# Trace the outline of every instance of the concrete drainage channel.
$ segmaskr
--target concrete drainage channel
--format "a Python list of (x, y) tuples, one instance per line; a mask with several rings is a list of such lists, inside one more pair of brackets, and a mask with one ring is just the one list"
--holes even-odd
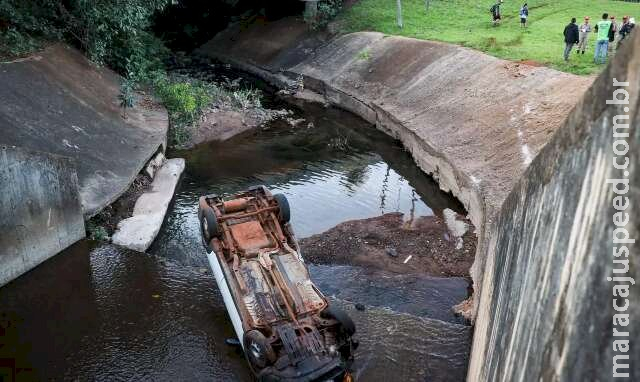
[[(469, 271), (475, 255), (477, 239), (462, 207), (438, 189), (438, 185), (426, 177), (400, 145), (348, 113), (304, 103), (306, 122), (296, 127), (271, 123), (266, 131), (250, 132), (226, 144), (211, 143), (170, 155), (186, 157), (187, 173), (181, 187), (178, 182), (186, 161), (156, 155), (138, 177), (143, 180), (112, 205), (124, 204), (123, 220), (116, 225), (112, 240), (115, 245), (100, 244), (95, 248), (74, 248), (13, 285), (14, 296), (30, 296), (28, 285), (37, 290), (51, 282), (45, 275), (58, 272), (64, 262), (75, 262), (89, 251), (89, 264), (82, 264), (82, 269), (109, 284), (96, 287), (93, 282), (81, 287), (92, 291), (78, 304), (89, 312), (97, 305), (108, 312), (113, 323), (106, 324), (99, 316), (89, 320), (88, 325), (102, 328), (90, 342), (119, 347), (129, 338), (139, 338), (142, 348), (128, 350), (143, 357), (158, 357), (158, 344), (141, 339), (147, 326), (155, 327), (162, 344), (179, 333), (191, 333), (201, 341), (218, 343), (231, 334), (223, 306), (212, 297), (216, 289), (206, 282), (208, 272), (202, 256), (197, 219), (194, 214), (197, 196), (212, 192), (225, 195), (261, 182), (288, 195), (294, 207), (294, 226), (303, 239), (303, 250), (315, 264), (311, 266), (312, 278), (356, 319), (362, 344), (354, 367), (357, 377), (367, 380), (401, 378), (405, 380), (462, 380), (466, 374), (472, 330), (465, 320), (453, 314), (452, 307), (469, 298)], [(231, 354), (216, 360), (202, 353), (206, 349), (181, 340), (174, 350), (202, 360), (195, 367), (190, 359), (178, 357), (184, 369), (210, 370), (210, 375), (246, 375), (243, 358)], [(76, 360), (63, 361), (51, 367), (36, 361), (36, 368), (46, 376), (63, 372), (73, 378), (89, 377), (107, 353), (100, 349), (83, 348), (83, 365)], [(372, 120), (367, 108), (346, 95), (301, 92), (289, 101), (308, 100), (334, 103)], [(38, 327), (37, 314), (48, 317), (57, 313), (20, 309), (19, 299), (5, 297), (2, 303), (19, 311), (18, 315)], [(424, 168), (440, 162), (438, 174), (449, 185), (457, 176), (446, 164), (428, 156), (417, 163)], [(200, 320), (211, 312), (191, 313), (195, 306), (213, 307), (219, 310), (214, 319), (223, 329), (214, 331)], [(95, 298), (104, 294), (129, 298), (138, 303), (124, 310)], [(151, 321), (127, 318), (143, 314), (137, 309), (155, 301), (158, 306)], [(390, 134), (403, 140), (414, 155), (431, 152), (397, 131)], [(127, 335), (116, 341), (108, 337), (122, 325), (130, 325)], [(109, 373), (131, 373), (136, 364), (123, 362)], [(32, 343), (48, 355), (42, 340), (54, 335), (45, 333), (42, 338), (32, 338)], [(166, 375), (164, 370), (149, 365), (144, 375)], [(59, 348), (74, 348), (73, 333), (69, 333), (70, 342), (58, 343)], [(123, 248), (152, 254), (144, 260), (131, 259), (139, 255)], [(340, 222), (371, 217), (361, 222), (364, 228)], [(70, 278), (84, 280), (77, 269), (68, 269)], [(400, 218), (376, 215), (389, 212), (401, 212)], [(177, 193), (172, 210), (168, 210), (175, 189)], [(180, 317), (177, 326), (167, 328), (176, 317)], [(215, 348), (215, 358), (226, 350)], [(376, 122), (385, 113), (374, 113)], [(472, 193), (465, 198), (467, 205), (473, 197)], [(180, 287), (193, 281), (193, 288)], [(211, 335), (195, 334), (202, 329)], [(322, 233), (338, 224), (335, 231)], [(353, 256), (331, 257), (336, 253)]]
[[(629, 177), (632, 205), (638, 203), (637, 150), (628, 150), (631, 165), (623, 176), (611, 162), (611, 121), (622, 115), (638, 118), (640, 34), (632, 36), (581, 101), (565, 94), (582, 94), (593, 80), (498, 59), (451, 45), (360, 32), (327, 40), (291, 19), (244, 28), (231, 27), (202, 49), (204, 54), (235, 64), (280, 86), (305, 87), (296, 97), (337, 105), (356, 113), (402, 143), (421, 169), (439, 179), (439, 186), (452, 191), (466, 206), (480, 238), (454, 237), (467, 222), (463, 209), (434, 203), (435, 191), (410, 174), (415, 165), (403, 166), (391, 147), (378, 146), (350, 157), (318, 156), (317, 147), (345, 148), (345, 139), (300, 141), (254, 146), (258, 160), (247, 161), (247, 146), (236, 155), (202, 146), (183, 154), (188, 164), (184, 183), (176, 185), (182, 163), (172, 160), (153, 178), (137, 174), (165, 141), (167, 116), (154, 108), (132, 110), (128, 121), (123, 121), (116, 104), (118, 78), (111, 72), (90, 67), (81, 55), (62, 45), (51, 46), (32, 58), (2, 64), (0, 88), (3, 146), (0, 158), (0, 179), (17, 187), (0, 196), (2, 284), (43, 263), (0, 289), (0, 315), (4, 336), (17, 346), (0, 346), (0, 359), (10, 359), (22, 379), (131, 379), (250, 380), (243, 357), (221, 344), (234, 333), (202, 259), (194, 199), (211, 190), (225, 194), (259, 182), (298, 197), (299, 217), (312, 210), (314, 218), (297, 221), (315, 281), (357, 320), (362, 341), (355, 375), (363, 380), (463, 380), (475, 381), (546, 380), (609, 380), (612, 367), (611, 334), (610, 293), (597, 287), (612, 270), (609, 242), (612, 226), (606, 178)], [(142, 219), (162, 223), (148, 205), (170, 206), (170, 191), (161, 197), (156, 191), (177, 189), (176, 198), (155, 243), (144, 254), (115, 245), (81, 241), (48, 261), (44, 260), (82, 235), (83, 216), (91, 217), (121, 195), (133, 178), (133, 186), (125, 196), (144, 194), (114, 238), (137, 249), (147, 248), (156, 229), (137, 225)], [(375, 227), (390, 235), (428, 229), (447, 243), (428, 237), (429, 243), (447, 245), (452, 256), (429, 258), (442, 274), (426, 274), (402, 236), (391, 246), (379, 231), (359, 232), (358, 226)], [(454, 258), (467, 268), (474, 255), (475, 299), (465, 309), (476, 322), (472, 355), (469, 362), (470, 325), (450, 311), (450, 305), (466, 297), (469, 278), (445, 260)], [(612, 93), (612, 79), (628, 80), (629, 106), (604, 105)], [(637, 123), (615, 127), (627, 130), (630, 143), (640, 141)], [(327, 260), (327, 252), (357, 255)], [(630, 348), (629, 360), (640, 359), (638, 347)], [(639, 280), (638, 267), (629, 267), (628, 276)], [(637, 364), (631, 366), (630, 379), (639, 379)], [(637, 225), (631, 224), (630, 237), (639, 237)], [(211, 174), (212, 162), (225, 164)], [(292, 148), (307, 148), (289, 157)], [(24, 228), (35, 227), (39, 236)]]
[[(294, 127), (283, 121), (272, 122), (266, 129), (252, 131), (224, 143), (211, 142), (190, 150), (170, 152), (186, 160), (162, 160), (162, 155), (154, 158), (149, 168), (154, 175), (135, 204), (132, 216), (119, 224), (112, 241), (143, 251), (154, 230), (144, 231), (136, 226), (138, 219), (147, 219), (148, 205), (169, 208), (157, 238), (143, 254), (112, 244), (80, 243), (2, 289), (0, 296), (2, 310), (13, 314), (15, 334), (29, 341), (37, 357), (18, 359), (40, 376), (63, 375), (74, 380), (100, 376), (163, 379), (170, 375), (188, 376), (194, 380), (250, 380), (244, 358), (223, 343), (234, 332), (205, 261), (196, 214), (197, 196), (207, 193), (227, 194), (261, 183), (288, 196), (292, 207), (293, 225), (309, 258), (311, 277), (323, 291), (352, 315), (358, 327), (359, 347), (353, 371), (359, 380), (391, 379), (453, 381), (465, 378), (472, 331), (463, 318), (453, 314), (452, 307), (468, 297), (468, 269), (473, 261), (476, 239), (472, 228), (464, 232), (458, 228), (470, 225), (463, 208), (420, 171), (400, 145), (349, 113), (316, 105), (307, 105), (299, 116), (308, 122)], [(63, 311), (47, 308), (35, 290), (48, 289), (47, 301), (62, 304), (70, 293), (53, 287), (60, 277), (74, 280), (73, 309)], [(53, 328), (41, 323), (43, 319), (65, 322), (82, 318), (82, 330), (73, 325)], [(325, 251), (353, 256), (327, 258)], [(186, 172), (178, 184), (179, 172), (184, 167)], [(34, 327), (44, 328), (36, 333), (28, 331)], [(54, 353), (60, 355), (51, 359), (43, 355)], [(174, 200), (167, 196), (176, 188)]]

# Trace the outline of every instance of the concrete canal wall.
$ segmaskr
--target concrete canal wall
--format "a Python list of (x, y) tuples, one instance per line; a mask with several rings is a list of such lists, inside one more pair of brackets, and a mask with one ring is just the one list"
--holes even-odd
[(0, 149), (0, 184), (2, 188), (0, 195), (0, 286), (26, 272), (85, 236), (84, 222), (78, 194), (78, 182), (74, 164), (70, 159), (43, 153), (27, 151), (19, 148), (3, 146)]
[(11, 145), (73, 158), (77, 166), (80, 197), (83, 212), (86, 217), (92, 216), (114, 201), (127, 189), (149, 159), (165, 144), (168, 125), (168, 117), (165, 109), (154, 103), (150, 97), (140, 97), (135, 107), (127, 111), (127, 119), (123, 118), (118, 98), (120, 91), (121, 76), (106, 68), (96, 67), (78, 51), (63, 44), (56, 44), (27, 58), (0, 64), (0, 144)]
[[(640, 327), (637, 320), (640, 315), (640, 294), (631, 281), (608, 281), (607, 277), (629, 277), (640, 282), (639, 244), (631, 242), (640, 239), (640, 125), (640, 34), (636, 33), (635, 38), (616, 54), (614, 62), (602, 73), (563, 126), (538, 155), (504, 202), (488, 248), (489, 254), (477, 318), (468, 381), (512, 381), (535, 380), (560, 381), (611, 381), (614, 371), (613, 356), (623, 356), (617, 361), (631, 366), (616, 371), (630, 374), (624, 380), (640, 380)], [(632, 344), (627, 351), (613, 351), (614, 340), (619, 340), (619, 349), (624, 349), (624, 340)], [(613, 100), (615, 91), (617, 100), (624, 100), (628, 93), (628, 103), (607, 104), (605, 100)], [(615, 81), (628, 82), (628, 86), (613, 86)], [(628, 335), (613, 336), (614, 330)], [(614, 305), (627, 308), (614, 311)], [(607, 179), (617, 179), (615, 186)]]
[[(113, 202), (126, 191), (151, 157), (165, 148), (168, 117), (166, 110), (147, 95), (139, 94), (135, 107), (128, 109), (125, 119), (119, 104), (121, 77), (111, 70), (91, 64), (79, 51), (62, 44), (55, 44), (28, 57), (0, 64), (0, 146), (24, 148), (2, 150), (0, 190), (0, 285), (13, 279), (85, 236), (83, 218), (88, 219)], [(158, 231), (165, 213), (155, 223)], [(169, 200), (173, 191), (172, 187), (169, 191)], [(41, 154), (29, 153), (31, 149)]]

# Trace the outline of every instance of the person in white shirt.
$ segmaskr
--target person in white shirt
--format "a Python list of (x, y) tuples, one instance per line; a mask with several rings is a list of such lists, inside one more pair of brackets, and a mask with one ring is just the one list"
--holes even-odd
[(588, 21), (590, 20), (589, 16), (585, 16), (583, 24), (579, 28), (579, 40), (577, 49), (577, 53), (581, 53), (584, 54), (587, 46), (588, 42), (589, 35), (591, 31), (591, 26)]

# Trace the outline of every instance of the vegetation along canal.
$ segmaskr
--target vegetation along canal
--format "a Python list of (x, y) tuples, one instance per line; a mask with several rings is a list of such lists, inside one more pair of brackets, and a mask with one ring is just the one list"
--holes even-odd
[[(285, 193), (291, 205), (293, 226), (300, 240), (311, 276), (320, 289), (350, 313), (357, 325), (356, 339), (360, 342), (353, 369), (356, 380), (457, 381), (465, 378), (472, 330), (451, 308), (468, 297), (468, 270), (473, 260), (476, 238), (461, 206), (418, 169), (407, 152), (397, 143), (356, 117), (339, 110), (309, 103), (295, 112), (296, 125), (280, 119), (222, 142), (205, 143), (167, 155), (187, 158), (186, 171), (160, 234), (147, 254), (132, 252), (109, 244), (79, 243), (0, 290), (0, 318), (7, 323), (8, 335), (19, 339), (16, 365), (35, 379), (220, 380), (251, 380), (243, 355), (224, 341), (234, 335), (221, 297), (205, 260), (196, 213), (198, 196), (210, 193), (229, 194), (256, 184), (265, 184), (274, 192)], [(72, 281), (64, 285), (57, 282), (61, 278)]]

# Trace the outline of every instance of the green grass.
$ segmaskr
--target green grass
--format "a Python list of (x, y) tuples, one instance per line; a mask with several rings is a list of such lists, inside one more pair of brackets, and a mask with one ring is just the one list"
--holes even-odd
[(366, 49), (359, 52), (358, 57), (361, 60), (369, 60), (370, 58), (370, 54), (369, 50)]
[(564, 62), (562, 55), (564, 48), (563, 30), (573, 16), (579, 25), (585, 15), (590, 16), (592, 25), (599, 20), (603, 12), (615, 15), (617, 21), (621, 21), (623, 15), (629, 15), (640, 20), (640, 4), (619, 1), (601, 0), (538, 0), (528, 1), (530, 11), (527, 29), (521, 29), (518, 13), (523, 1), (505, 0), (501, 8), (502, 22), (499, 26), (493, 27), (489, 10), (494, 1), (471, 2), (460, 0), (432, 0), (427, 12), (424, 0), (402, 0), (404, 25), (402, 29), (396, 26), (396, 6), (394, 1), (384, 0), (361, 0), (337, 17), (344, 32), (367, 31), (376, 31), (391, 35), (398, 35), (422, 39), (449, 42), (480, 50), (494, 56), (515, 61), (530, 60), (567, 72), (586, 75), (597, 72), (603, 68), (592, 63), (595, 40), (595, 33), (590, 34), (589, 49), (584, 55), (571, 55), (569, 63)]

